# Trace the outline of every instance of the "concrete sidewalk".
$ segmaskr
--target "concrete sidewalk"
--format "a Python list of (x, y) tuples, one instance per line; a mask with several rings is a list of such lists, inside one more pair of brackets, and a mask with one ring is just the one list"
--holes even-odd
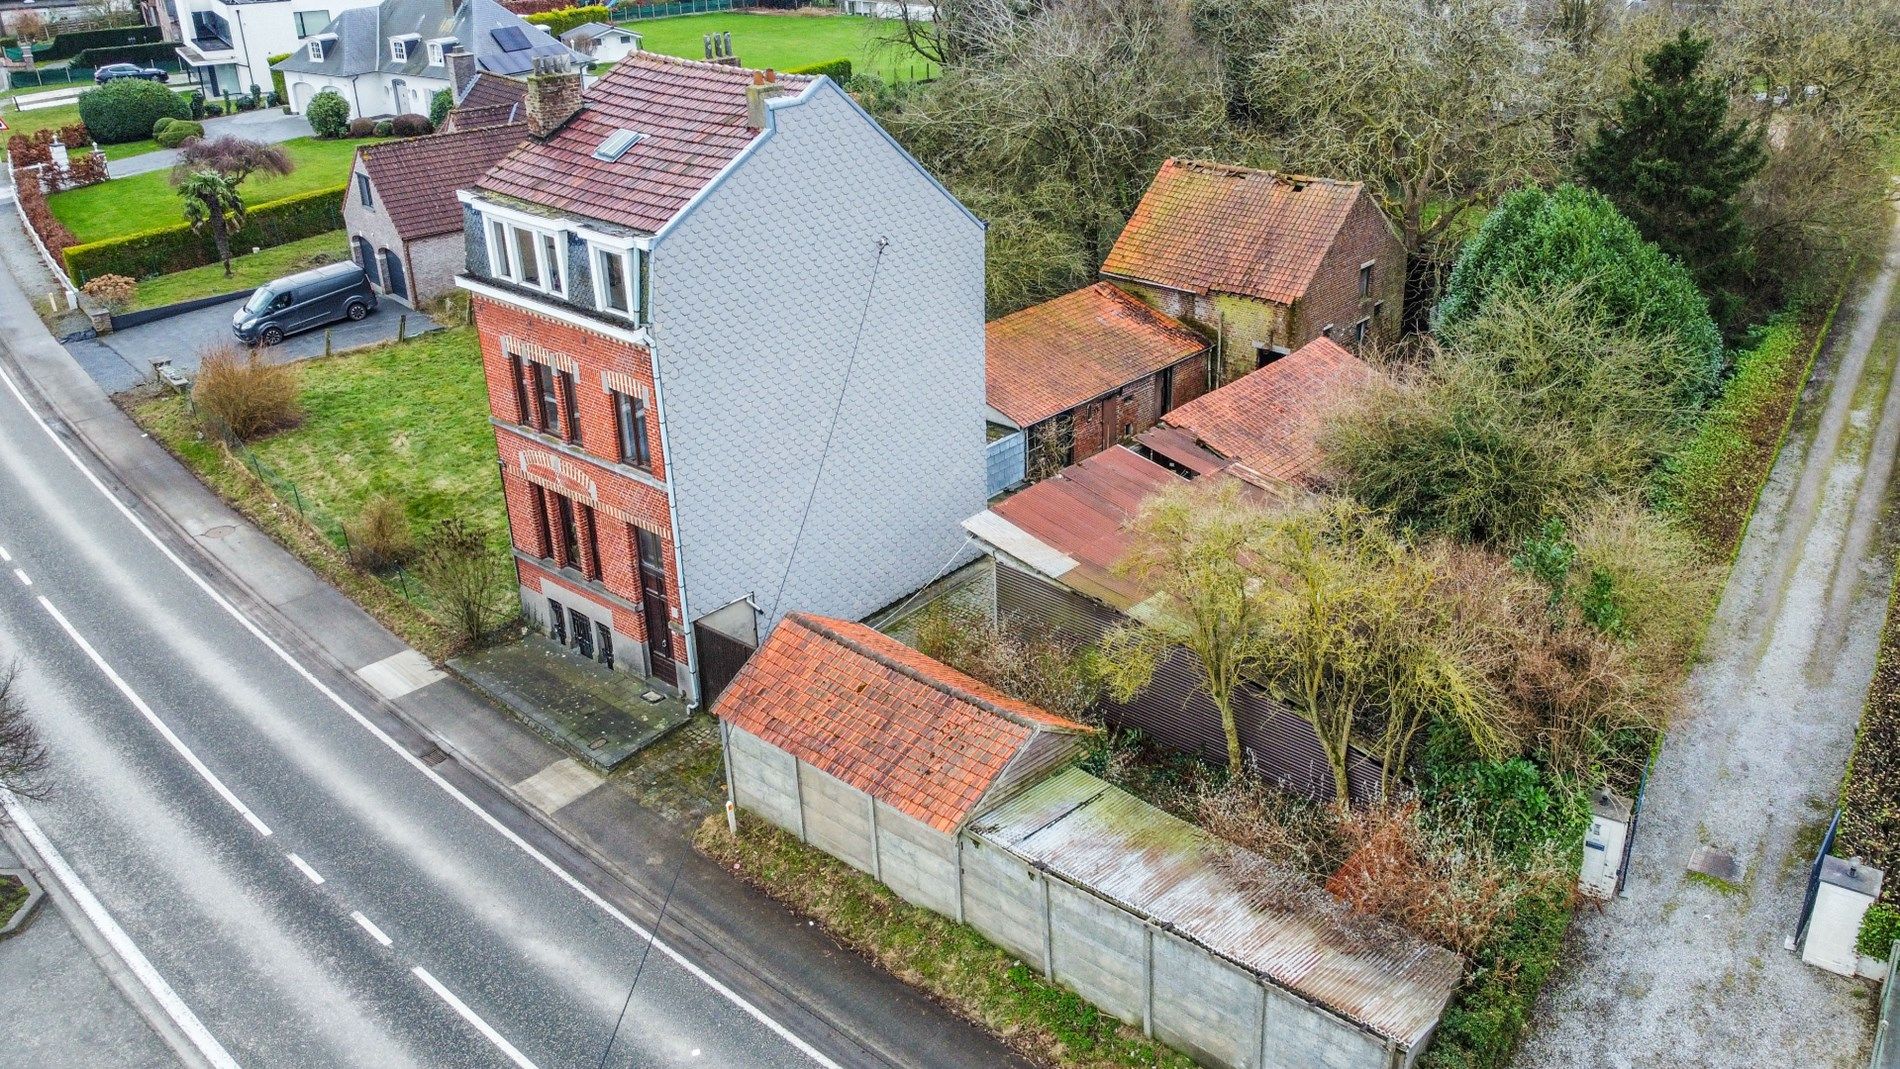
[(994, 1038), (955, 1017), (908, 986), (841, 948), (692, 849), (683, 826), (644, 808), (627, 793), (578, 766), (562, 751), (427, 662), (224, 503), (126, 417), (58, 344), (25, 316), (24, 297), (9, 279), (0, 279), (0, 317), (25, 318), (14, 345), (22, 373), (52, 422), (97, 457), (109, 485), (257, 623), (288, 649), (325, 669), (351, 673), (358, 683), (357, 699), (445, 777), (465, 780), (464, 770), (515, 804), (495, 809), (497, 819), (538, 843), (641, 922), (652, 925), (671, 888), (662, 934), (710, 975), (783, 1021), (844, 1066), (1026, 1066)]

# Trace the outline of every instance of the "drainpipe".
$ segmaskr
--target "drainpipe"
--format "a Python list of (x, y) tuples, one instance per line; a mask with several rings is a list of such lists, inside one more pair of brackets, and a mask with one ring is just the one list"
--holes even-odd
[[(646, 325), (649, 337), (649, 357), (653, 372), (655, 405), (664, 458), (668, 466), (664, 483), (668, 509), (668, 524), (675, 552), (674, 580), (679, 592), (678, 605), (693, 696), (688, 708), (697, 709), (702, 704), (697, 677), (699, 662), (696, 645), (696, 636), (690, 623), (692, 619), (684, 563), (684, 544), (681, 538), (672, 462), (673, 456), (659, 355), (661, 348), (649, 303), (649, 321)], [(659, 260), (656, 243), (650, 245), (646, 260), (648, 277), (641, 280), (649, 297), (656, 291), (652, 277)]]

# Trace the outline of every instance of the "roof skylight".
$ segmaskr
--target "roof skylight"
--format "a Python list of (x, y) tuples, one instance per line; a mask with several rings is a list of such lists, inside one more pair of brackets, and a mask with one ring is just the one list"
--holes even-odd
[(618, 129), (607, 136), (593, 153), (594, 158), (609, 162), (617, 161), (634, 145), (645, 138), (645, 135), (635, 131)]

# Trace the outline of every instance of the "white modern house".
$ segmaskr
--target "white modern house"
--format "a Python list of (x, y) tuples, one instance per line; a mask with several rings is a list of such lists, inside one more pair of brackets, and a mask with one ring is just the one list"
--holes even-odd
[(537, 60), (558, 57), (587, 61), (544, 31), (490, 0), (384, 0), (379, 4), (340, 11), (334, 20), (304, 40), (299, 50), (275, 66), (283, 74), (292, 110), (300, 114), (317, 92), (333, 88), (349, 103), (352, 118), (428, 112), (434, 93), (452, 88), (447, 56), (459, 47), (473, 58), (473, 71), (511, 77), (525, 77)]
[(569, 30), (561, 35), (561, 42), (596, 63), (611, 64), (640, 49), (642, 37), (639, 33), (619, 26), (596, 22), (588, 22)]
[(185, 69), (207, 96), (247, 94), (253, 83), (265, 91), (271, 90), (270, 57), (298, 51), (345, 10), (372, 6), (376, 0), (173, 0), (179, 36), (177, 53)]

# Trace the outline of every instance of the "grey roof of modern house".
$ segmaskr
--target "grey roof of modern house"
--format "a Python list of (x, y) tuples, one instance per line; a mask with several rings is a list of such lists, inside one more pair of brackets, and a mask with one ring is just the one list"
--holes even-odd
[[(504, 75), (526, 75), (537, 58), (562, 55), (584, 63), (588, 59), (563, 45), (541, 28), (506, 10), (493, 0), (464, 0), (452, 10), (447, 0), (387, 0), (375, 7), (354, 8), (339, 13), (318, 36), (334, 35), (334, 45), (325, 48), (323, 60), (310, 60), (307, 49), (301, 49), (273, 67), (284, 72), (347, 77), (376, 72), (394, 75), (448, 80), (446, 65), (430, 62), (426, 42), (452, 39), (475, 56), (478, 70)], [(389, 40), (407, 36), (416, 41), (403, 61), (392, 58)]]

